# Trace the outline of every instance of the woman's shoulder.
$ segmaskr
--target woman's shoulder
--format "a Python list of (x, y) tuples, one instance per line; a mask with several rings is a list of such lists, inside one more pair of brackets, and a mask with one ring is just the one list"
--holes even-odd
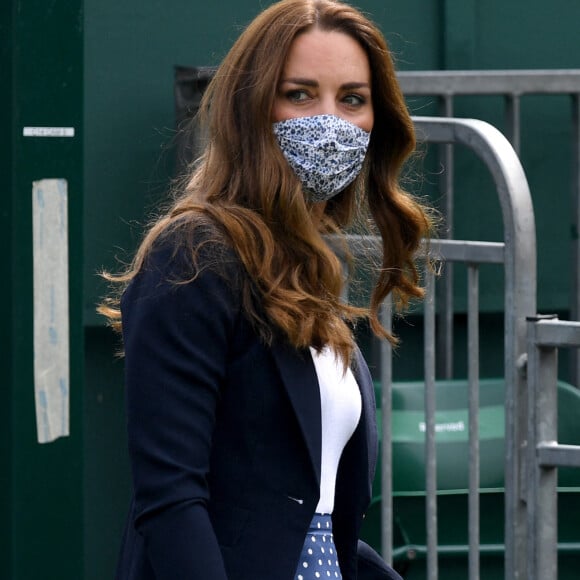
[(195, 334), (201, 328), (206, 329), (211, 322), (233, 337), (243, 311), (240, 288), (244, 285), (240, 272), (239, 262), (222, 236), (213, 228), (199, 227), (186, 223), (182, 223), (166, 228), (149, 240), (149, 249), (137, 273), (125, 288), (120, 300), (123, 325), (123, 338), (127, 353), (139, 340), (137, 334), (150, 331), (166, 337), (172, 336), (179, 340), (188, 333), (199, 338), (200, 334)]
[(148, 241), (148, 247), (134, 276), (123, 292), (122, 302), (139, 297), (158, 297), (166, 294), (173, 295), (181, 288), (188, 294), (195, 289), (210, 291), (220, 294), (237, 295), (244, 284), (244, 270), (238, 257), (227, 237), (215, 222), (205, 216), (187, 215), (165, 224)]
[(211, 217), (201, 214), (193, 214), (181, 217), (169, 223), (161, 230), (152, 243), (149, 252), (143, 262), (143, 270), (157, 270), (162, 269), (176, 277), (176, 281), (186, 281), (208, 270), (225, 275), (239, 270), (240, 263), (236, 253), (231, 243), (221, 227)]

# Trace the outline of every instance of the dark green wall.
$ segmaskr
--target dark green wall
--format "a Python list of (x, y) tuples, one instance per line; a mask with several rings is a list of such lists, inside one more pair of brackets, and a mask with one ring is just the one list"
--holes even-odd
[(0, 289), (0, 332), (0, 366), (3, 370), (0, 381), (0, 573), (11, 578), (12, 570), (12, 528), (13, 520), (11, 507), (12, 501), (12, 447), (13, 443), (12, 430), (12, 409), (13, 387), (12, 360), (12, 311), (13, 307), (11, 281), (13, 275), (12, 238), (12, 221), (13, 159), (12, 148), (13, 132), (12, 121), (13, 105), (12, 101), (13, 89), (12, 75), (13, 67), (13, 27), (12, 6), (8, 3), (0, 3), (0, 85), (3, 89), (0, 93), (0, 127), (4, 128), (0, 133), (0, 182), (4, 184), (4, 191), (0, 198), (0, 246), (5, 253), (4, 274)]
[[(32, 0), (28, 2), (3, 2), (0, 11), (1, 130), (0, 177), (2, 185), (0, 196), (0, 240), (7, 262), (0, 290), (1, 323), (0, 435), (1, 439), (0, 496), (0, 577), (15, 580), (34, 578), (71, 579), (83, 577), (83, 452), (82, 419), (84, 349), (82, 316), (83, 228), (83, 150), (83, 54), (82, 9), (80, 1), (54, 2)], [(37, 444), (33, 381), (32, 236), (32, 182), (46, 178), (63, 178), (67, 180), (69, 197), (70, 321), (70, 436), (45, 445)], [(76, 136), (72, 138), (23, 137), (23, 126), (74, 127)]]
[[(555, 69), (580, 68), (580, 37), (578, 33), (579, 3), (575, 0), (557, 0), (553, 2), (514, 0), (507, 2), (500, 0), (447, 0), (448, 21), (443, 69)], [(556, 96), (532, 96), (521, 99), (522, 146), (521, 157), (530, 184), (536, 217), (538, 252), (538, 310), (543, 312), (562, 311), (569, 307), (571, 255), (571, 178), (571, 103), (568, 98)], [(471, 170), (460, 159), (457, 167), (458, 183), (458, 203), (455, 226), (458, 232), (484, 239), (501, 240), (501, 232), (496, 232), (492, 224), (497, 221), (497, 205), (480, 201), (483, 193), (487, 193), (489, 186), (480, 172)], [(501, 129), (504, 125), (502, 99), (498, 97), (466, 97), (457, 101), (456, 115), (488, 120)]]

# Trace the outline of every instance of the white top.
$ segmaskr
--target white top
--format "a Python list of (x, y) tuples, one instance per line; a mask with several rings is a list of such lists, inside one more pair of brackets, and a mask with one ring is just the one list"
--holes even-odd
[(330, 514), (333, 510), (336, 479), (339, 462), (344, 448), (357, 427), (361, 414), (362, 402), (359, 387), (349, 367), (344, 374), (342, 362), (337, 359), (333, 351), (326, 346), (319, 354), (311, 347), (311, 352), (317, 375), (320, 389), (322, 434), (320, 498), (315, 512)]

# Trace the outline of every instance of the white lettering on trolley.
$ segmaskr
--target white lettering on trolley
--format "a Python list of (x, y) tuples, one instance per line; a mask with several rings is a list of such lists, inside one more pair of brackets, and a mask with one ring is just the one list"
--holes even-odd
[[(453, 422), (441, 423), (435, 424), (435, 433), (446, 432), (461, 432), (465, 431), (465, 425), (464, 421)], [(420, 422), (418, 426), (420, 432), (426, 432), (426, 422)]]

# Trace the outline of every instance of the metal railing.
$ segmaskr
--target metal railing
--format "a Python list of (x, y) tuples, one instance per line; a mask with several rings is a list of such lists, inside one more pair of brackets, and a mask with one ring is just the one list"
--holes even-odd
[[(504, 132), (518, 155), (521, 147), (521, 99), (527, 95), (569, 95), (571, 103), (571, 112), (572, 139), (570, 208), (572, 237), (571, 244), (571, 282), (569, 304), (571, 320), (580, 320), (580, 201), (580, 70), (506, 70), (502, 71), (425, 71), (399, 72), (398, 77), (405, 96), (420, 96), (437, 97), (441, 116), (454, 117), (455, 97), (466, 95), (499, 95), (505, 98), (505, 117)], [(439, 350), (437, 369), (442, 378), (451, 378), (453, 366), (453, 290), (453, 272), (449, 267), (445, 280), (442, 284), (441, 314), (439, 324), (438, 341), (443, 345)], [(442, 151), (442, 163), (446, 170), (441, 177), (441, 191), (446, 194), (443, 212), (447, 216), (448, 227), (447, 238), (453, 239), (454, 190), (453, 177), (453, 147), (444, 147)], [(570, 363), (570, 381), (580, 388), (580, 355), (571, 352)]]
[[(462, 144), (472, 149), (486, 165), (494, 180), (502, 211), (504, 231), (504, 254), (505, 286), (504, 290), (505, 372), (505, 404), (506, 410), (505, 441), (505, 560), (506, 578), (517, 578), (516, 571), (526, 571), (526, 510), (518, 495), (519, 472), (521, 467), (520, 451), (525, 440), (525, 403), (520, 399), (525, 387), (519, 368), (519, 362), (526, 349), (526, 317), (534, 315), (536, 310), (536, 245), (534, 216), (528, 184), (517, 154), (503, 135), (496, 129), (481, 121), (417, 119), (416, 126), (430, 143)], [(474, 308), (477, 303), (477, 261), (475, 256), (469, 256), (466, 246), (464, 259), (469, 265), (469, 294), (471, 298), (467, 315), (471, 325), (468, 334), (472, 342), (477, 334), (477, 312)], [(479, 351), (470, 351), (469, 361), (470, 407), (472, 411), (477, 398), (478, 388), (477, 358)], [(472, 529), (470, 543), (471, 579), (478, 578), (473, 562), (477, 559)], [(475, 412), (470, 427), (470, 443), (472, 454), (476, 452), (472, 426), (477, 419)], [(473, 476), (470, 482), (470, 506), (478, 492)], [(426, 338), (426, 345), (436, 343), (433, 329)], [(427, 440), (435, 438), (434, 423), (427, 431)], [(442, 257), (449, 260), (456, 257), (449, 253)], [(436, 579), (436, 573), (428, 572), (429, 579)], [(434, 377), (433, 359), (429, 373)], [(433, 307), (430, 316), (434, 322), (435, 311)], [(471, 527), (479, 524), (472, 521)]]
[(528, 513), (528, 558), (530, 563), (527, 576), (528, 580), (558, 579), (557, 536), (557, 467), (580, 467), (580, 446), (558, 444), (557, 356), (559, 349), (567, 347), (580, 348), (580, 322), (559, 321), (553, 317), (534, 317), (529, 319), (527, 336), (528, 350), (527, 375), (528, 379), (528, 427), (526, 485)]
[[(536, 258), (535, 223), (528, 184), (517, 155), (505, 137), (491, 125), (477, 120), (415, 117), (414, 121), (417, 130), (428, 143), (462, 145), (471, 148), (485, 164), (493, 177), (502, 210), (504, 230), (504, 243), (452, 240), (430, 240), (430, 256), (450, 262), (464, 262), (468, 265), (469, 417), (469, 576), (470, 580), (479, 579), (479, 444), (478, 439), (479, 375), (478, 274), (480, 265), (487, 263), (503, 264), (505, 275), (504, 307), (505, 317), (505, 402), (506, 414), (505, 437), (505, 556), (506, 578), (525, 577), (527, 515), (518, 493), (518, 485), (526, 424), (525, 401), (520, 400), (525, 389), (520, 366), (526, 351), (526, 318), (536, 313)], [(436, 345), (435, 272), (426, 267), (425, 280), (426, 284), (424, 349), (426, 468), (427, 579), (438, 579), (435, 420), (435, 365)], [(382, 468), (382, 554), (387, 561), (391, 561), (393, 539), (392, 468), (392, 354), (390, 345), (384, 340), (381, 346)], [(374, 241), (351, 237), (351, 247), (356, 255), (370, 255)], [(384, 323), (390, 328), (391, 312), (390, 305), (385, 303), (382, 314)], [(520, 577), (515, 572), (524, 570)]]

